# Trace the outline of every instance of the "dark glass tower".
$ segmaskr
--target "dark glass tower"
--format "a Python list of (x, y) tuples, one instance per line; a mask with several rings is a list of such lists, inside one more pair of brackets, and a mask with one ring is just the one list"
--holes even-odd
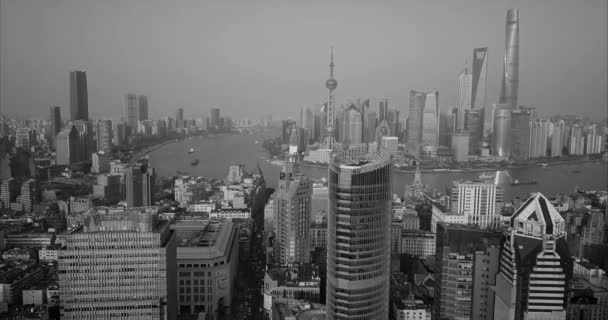
[(87, 80), (85, 71), (71, 71), (70, 74), (70, 118), (72, 121), (77, 120), (83, 120), (88, 121), (89, 117), (88, 110), (88, 101)]
[(476, 48), (473, 50), (472, 71), (472, 80), (471, 103), (471, 109), (484, 109), (486, 102), (486, 94), (487, 72), (487, 52), (488, 48), (484, 47), (485, 48)]
[(61, 115), (60, 108), (59, 106), (54, 106), (50, 107), (50, 119), (51, 123), (50, 142), (51, 140), (53, 146), (55, 147), (57, 134), (61, 131), (62, 125)]
[(501, 85), (500, 104), (505, 104), (512, 109), (517, 108), (518, 99), (519, 65), (519, 12), (517, 8), (508, 10), (506, 20), (506, 36), (505, 51), (502, 82)]
[(390, 153), (369, 154), (363, 149), (340, 152), (332, 158), (329, 169), (329, 207), (327, 241), (328, 245), (327, 266), (327, 319), (371, 320), (376, 319), (388, 320), (391, 213), (391, 178), (392, 162)]

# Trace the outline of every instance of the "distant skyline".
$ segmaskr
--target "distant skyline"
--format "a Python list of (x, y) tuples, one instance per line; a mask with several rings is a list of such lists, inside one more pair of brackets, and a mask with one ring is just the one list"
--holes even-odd
[(487, 105), (498, 102), (505, 42), (505, 21), (508, 8), (520, 8), (520, 35), (519, 104), (535, 107), (540, 116), (574, 114), (604, 120), (607, 113), (607, 24), (608, 6), (605, 0), (463, 1), (312, 1), (287, 3), (283, 1), (237, 1), (209, 2), (193, 0), (162, 1), (158, 0), (103, 1), (81, 0), (0, 0), (0, 110), (3, 114), (41, 119), (49, 117), (49, 106), (60, 105), (62, 117), (67, 120), (69, 112), (69, 71), (80, 70), (87, 71), (89, 116), (93, 118), (121, 118), (125, 93), (137, 92), (148, 96), (150, 118), (174, 116), (178, 107), (184, 108), (185, 118), (208, 117), (213, 106), (235, 119), (273, 114), (273, 118), (297, 117), (301, 106), (312, 107), (327, 100), (325, 82), (328, 78), (330, 45), (335, 47), (336, 105), (340, 105), (350, 98), (371, 98), (371, 110), (377, 110), (380, 98), (388, 98), (391, 107), (399, 109), (403, 119), (408, 114), (409, 90), (438, 91), (441, 111), (458, 104), (459, 76), (476, 47), (488, 47)]

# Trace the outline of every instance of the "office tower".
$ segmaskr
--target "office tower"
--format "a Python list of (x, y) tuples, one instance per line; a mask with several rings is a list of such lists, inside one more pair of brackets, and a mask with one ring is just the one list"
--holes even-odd
[(21, 193), (18, 200), (22, 205), (25, 213), (29, 213), (33, 211), (34, 205), (38, 204), (40, 200), (41, 196), (41, 191), (39, 187), (38, 181), (34, 179), (29, 179), (23, 183), (21, 189)]
[(125, 174), (126, 192), (127, 207), (141, 207), (143, 204), (142, 171), (140, 165), (133, 165), (126, 168)]
[(529, 154), (529, 158), (539, 158), (547, 156), (547, 143), (549, 136), (549, 129), (550, 121), (543, 119), (536, 119), (530, 121), (530, 131)]
[(62, 128), (61, 111), (59, 106), (53, 106), (51, 107), (50, 108), (50, 123), (51, 127), (50, 134), (50, 138), (49, 140), (54, 148), (56, 148), (56, 138), (57, 134), (61, 131)]
[(112, 146), (112, 124), (111, 120), (101, 120), (97, 122), (97, 130), (96, 134), (97, 138), (97, 150), (109, 153)]
[(210, 125), (211, 129), (216, 130), (220, 129), (219, 128), (220, 118), (220, 109), (218, 108), (211, 108), (210, 113)]
[(319, 114), (315, 113), (313, 116), (313, 122), (312, 139), (312, 143), (316, 142), (320, 142), (320, 138), (322, 137), (322, 131), (323, 133), (322, 124), (323, 123), (322, 116)]
[(510, 153), (509, 152), (510, 142), (511, 120), (511, 110), (503, 108), (496, 108), (494, 114), (493, 144), (493, 155), (499, 157), (503, 157), (508, 158)]
[(70, 165), (81, 161), (82, 157), (81, 153), (81, 149), (79, 145), (79, 136), (75, 126), (71, 125), (64, 129), (57, 135), (56, 140), (56, 160), (57, 164), (64, 165)]
[(400, 131), (399, 114), (399, 110), (388, 110), (387, 121), (391, 129), (391, 131), (394, 136), (398, 136)]
[(31, 130), (28, 128), (17, 128), (15, 131), (15, 146), (19, 148), (22, 148), (26, 150), (29, 150), (31, 145)]
[(475, 48), (473, 51), (472, 77), (471, 100), (471, 109), (484, 109), (486, 106), (486, 90), (487, 78), (488, 50), (487, 46), (482, 48)]
[(138, 124), (138, 99), (136, 94), (129, 93), (125, 95), (124, 102), (124, 121), (132, 128), (137, 128)]
[(337, 87), (337, 81), (334, 77), (333, 46), (331, 49), (330, 72), (330, 76), (326, 83), (326, 87), (329, 91), (328, 101), (326, 109), (327, 118), (326, 121), (326, 130), (324, 144), (324, 148), (329, 149), (334, 149), (336, 141), (336, 134), (335, 130), (336, 122), (335, 90)]
[(377, 126), (378, 122), (377, 121), (377, 114), (374, 112), (367, 112), (367, 114), (366, 119), (364, 123), (365, 129), (366, 134), (365, 132), (366, 137), (364, 141), (365, 142), (367, 143), (375, 141), (375, 133)]
[(564, 139), (566, 130), (565, 122), (562, 120), (553, 123), (553, 131), (551, 135), (551, 142), (550, 153), (551, 157), (561, 157), (563, 152)]
[(470, 134), (467, 132), (455, 132), (452, 136), (452, 148), (454, 156), (454, 160), (457, 162), (468, 162), (469, 156)]
[[(229, 311), (234, 297), (238, 295), (235, 283), (239, 259), (239, 228), (229, 220), (204, 220), (200, 221), (181, 221), (171, 226), (178, 240), (177, 254), (178, 276), (178, 314), (185, 319), (193, 319), (205, 313), (211, 319), (230, 318)], [(192, 315), (190, 318), (184, 315)]]
[[(178, 108), (176, 112), (176, 120), (175, 118), (176, 124), (176, 128), (178, 129), (183, 128), (185, 127), (184, 122), (184, 117), (183, 108)], [(218, 116), (219, 114), (219, 109), (218, 111)], [(218, 122), (219, 124), (219, 121)]]
[(482, 111), (478, 110), (467, 110), (464, 115), (465, 121), (464, 125), (464, 129), (469, 133), (469, 153), (475, 155), (479, 155), (481, 151), (482, 146), (483, 132), (483, 116)]
[(483, 320), (494, 320), (494, 298), (492, 290), (496, 283), (496, 276), (499, 270), (500, 254), (500, 244), (492, 244), (484, 250), (479, 250), (474, 253), (473, 276), (473, 284), (472, 293), (473, 299), (472, 319)]
[(507, 236), (501, 250), (500, 270), (496, 280), (494, 317), (498, 320), (531, 319), (548, 319), (561, 320), (566, 319), (567, 293), (572, 275), (572, 263), (566, 240), (566, 230), (565, 221), (549, 201), (541, 193), (535, 193), (511, 217), (511, 230)]
[(500, 212), (502, 205), (502, 189), (492, 182), (472, 181), (454, 181), (451, 189), (450, 200), (452, 213), (466, 216), (467, 223), (475, 225), (483, 229), (493, 228), (498, 228), (500, 224)]
[(528, 158), (530, 147), (530, 122), (532, 114), (530, 109), (520, 108), (522, 109), (511, 111), (511, 122), (509, 156), (514, 159), (523, 160), (529, 159)]
[(114, 204), (120, 201), (121, 195), (121, 190), (120, 183), (121, 177), (118, 175), (99, 174), (97, 177), (97, 183), (93, 187), (93, 193), (94, 197), (103, 198), (107, 203)]
[(86, 72), (82, 71), (70, 71), (70, 111), (71, 117), (69, 118), (73, 121), (78, 120), (89, 121), (88, 104), (88, 94)]
[(354, 104), (351, 104), (346, 112), (345, 123), (345, 141), (352, 145), (363, 143), (362, 139), (363, 131), (362, 133), (363, 125), (362, 113), (356, 108)]
[(481, 110), (482, 114), (482, 140), (481, 145), (482, 147), (481, 154), (485, 156), (489, 155), (491, 152), (493, 144), (492, 138), (494, 123), (494, 117), (495, 105), (494, 104), (490, 105), (487, 105)]
[(176, 319), (176, 300), (177, 296), (176, 243), (175, 233), (170, 231), (170, 223), (158, 217), (158, 208), (117, 208), (97, 207), (83, 213), (84, 225), (65, 236), (65, 249), (58, 252), (59, 294), (61, 305), (61, 318), (74, 320), (119, 318), (130, 319)]
[(386, 98), (379, 100), (379, 107), (378, 122), (382, 122), (383, 120), (387, 119), (388, 115), (388, 110), (389, 112), (388, 105), (388, 99)]
[(143, 95), (140, 95), (136, 98), (138, 98), (138, 121), (147, 120), (149, 119), (148, 111), (149, 113), (148, 106), (148, 100), (147, 96)]
[(386, 152), (394, 156), (397, 155), (398, 151), (398, 137), (392, 136), (383, 136), (380, 141), (379, 148), (380, 152)]
[(0, 189), (0, 199), (2, 202), (4, 208), (10, 208), (12, 203), (16, 202), (17, 198), (20, 193), (20, 187), (16, 179), (10, 177), (2, 182)]
[(500, 97), (499, 102), (506, 105), (507, 108), (511, 109), (515, 109), (518, 105), (519, 62), (519, 12), (517, 8), (508, 10), (506, 20), (506, 33), (505, 52)]
[(473, 77), (469, 72), (468, 65), (460, 75), (459, 80), (459, 100), (458, 111), (457, 124), (456, 131), (464, 130), (464, 116), (466, 111), (471, 109), (472, 99), (472, 85)]
[(307, 263), (310, 261), (310, 222), (312, 194), (312, 181), (305, 176), (300, 174), (294, 174), (293, 162), (286, 162), (280, 176), (277, 190), (273, 196), (274, 202), (274, 220), (275, 224), (274, 257), (276, 262), (280, 265)]
[[(486, 297), (473, 295), (476, 285), (481, 285), (496, 274), (489, 274), (487, 279), (483, 278), (481, 274), (475, 274), (477, 263), (484, 263), (480, 261), (475, 261), (476, 256), (481, 252), (486, 253), (493, 248), (499, 248), (501, 237), (500, 233), (483, 230), (472, 226), (457, 224), (437, 223), (435, 266), (435, 280), (433, 314), (433, 319), (477, 319), (472, 317), (474, 306), (493, 300), (489, 291)], [(492, 258), (497, 259), (497, 254)]]
[(91, 123), (88, 121), (79, 120), (77, 121), (72, 121), (72, 122), (78, 133), (78, 146), (81, 148), (79, 153), (80, 157), (79, 161), (85, 161), (90, 160), (93, 152), (95, 152), (96, 147), (93, 143), (93, 132)]
[(142, 191), (142, 206), (150, 206), (154, 205), (155, 185), (156, 176), (154, 168), (148, 167), (150, 166), (142, 167), (141, 183), (142, 183), (141, 189)]
[(424, 107), (422, 126), (422, 155), (432, 158), (436, 157), (437, 151), (439, 144), (439, 94), (437, 90), (426, 94), (426, 99)]
[(109, 172), (110, 168), (110, 159), (109, 155), (104, 152), (97, 152), (92, 154), (92, 159), (91, 172), (96, 174), (105, 173)]
[(116, 146), (120, 146), (126, 143), (127, 141), (126, 132), (125, 128), (126, 124), (124, 123), (114, 122), (113, 125), (112, 132), (113, 136), (112, 140), (112, 144)]
[(391, 208), (392, 196), (391, 183), (392, 159), (389, 153), (369, 153), (358, 150), (348, 150), (337, 154), (332, 158), (329, 167), (329, 194), (327, 272), (327, 319), (387, 319), (389, 306), (390, 231), (391, 225)]
[(423, 111), (425, 110), (426, 94), (422, 92), (411, 90), (410, 93), (410, 101), (409, 112), (407, 120), (407, 130), (406, 153), (419, 158), (420, 152), (420, 145), (422, 140), (423, 122)]

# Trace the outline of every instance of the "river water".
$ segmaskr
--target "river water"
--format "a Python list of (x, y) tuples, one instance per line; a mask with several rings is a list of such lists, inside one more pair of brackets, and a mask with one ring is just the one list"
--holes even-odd
[[(281, 167), (276, 161), (272, 162), (267, 160), (268, 156), (262, 146), (264, 139), (278, 136), (278, 130), (270, 130), (253, 134), (226, 134), (204, 137), (195, 137), (163, 146), (151, 152), (147, 155), (151, 164), (160, 176), (193, 175), (225, 179), (229, 164), (243, 164), (248, 172), (257, 171), (258, 163), (269, 186), (275, 187)], [(483, 174), (494, 176), (497, 183), (503, 188), (505, 201), (509, 201), (516, 197), (526, 197), (533, 192), (541, 192), (548, 196), (558, 193), (572, 192), (576, 186), (583, 189), (607, 189), (607, 162), (587, 163), (560, 165), (541, 167), (509, 169), (501, 172), (489, 171)], [(455, 180), (478, 180), (482, 172), (432, 172), (422, 174), (422, 182), (438, 190), (444, 190)], [(393, 181), (393, 192), (402, 195), (406, 185), (411, 183), (414, 177), (413, 173), (395, 171)], [(301, 172), (313, 178), (319, 179), (327, 177), (327, 167), (302, 166)], [(513, 186), (510, 184), (515, 178), (521, 181), (536, 180), (538, 184)], [(200, 159), (199, 165), (191, 165), (194, 159)], [(190, 148), (196, 149), (193, 154), (187, 153)]]

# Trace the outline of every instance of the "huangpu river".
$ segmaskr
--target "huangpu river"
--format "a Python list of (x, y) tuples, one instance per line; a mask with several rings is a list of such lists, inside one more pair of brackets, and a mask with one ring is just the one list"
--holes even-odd
[[(193, 175), (224, 179), (226, 177), (229, 164), (243, 164), (248, 172), (257, 171), (258, 163), (269, 187), (277, 186), (278, 175), (281, 169), (280, 161), (272, 161), (262, 146), (264, 139), (278, 137), (278, 130), (270, 130), (253, 134), (222, 134), (203, 137), (194, 137), (165, 145), (147, 154), (151, 164), (160, 176)], [(492, 170), (485, 172), (422, 172), (422, 182), (437, 190), (443, 191), (455, 180), (479, 180), (481, 174), (494, 177), (494, 181), (503, 188), (505, 201), (509, 201), (516, 197), (526, 197), (533, 192), (541, 192), (549, 197), (557, 193), (571, 193), (576, 186), (582, 189), (607, 189), (607, 163), (602, 161), (573, 164), (550, 165), (546, 167), (516, 168), (497, 172)], [(406, 185), (411, 184), (415, 173), (395, 171), (393, 179), (393, 193), (402, 196)], [(312, 178), (318, 179), (327, 178), (327, 167), (302, 165), (301, 172)], [(537, 184), (512, 186), (511, 182), (517, 179), (521, 181), (536, 180)], [(200, 159), (198, 165), (193, 165), (194, 159)], [(189, 149), (194, 149), (194, 153), (188, 153)]]

